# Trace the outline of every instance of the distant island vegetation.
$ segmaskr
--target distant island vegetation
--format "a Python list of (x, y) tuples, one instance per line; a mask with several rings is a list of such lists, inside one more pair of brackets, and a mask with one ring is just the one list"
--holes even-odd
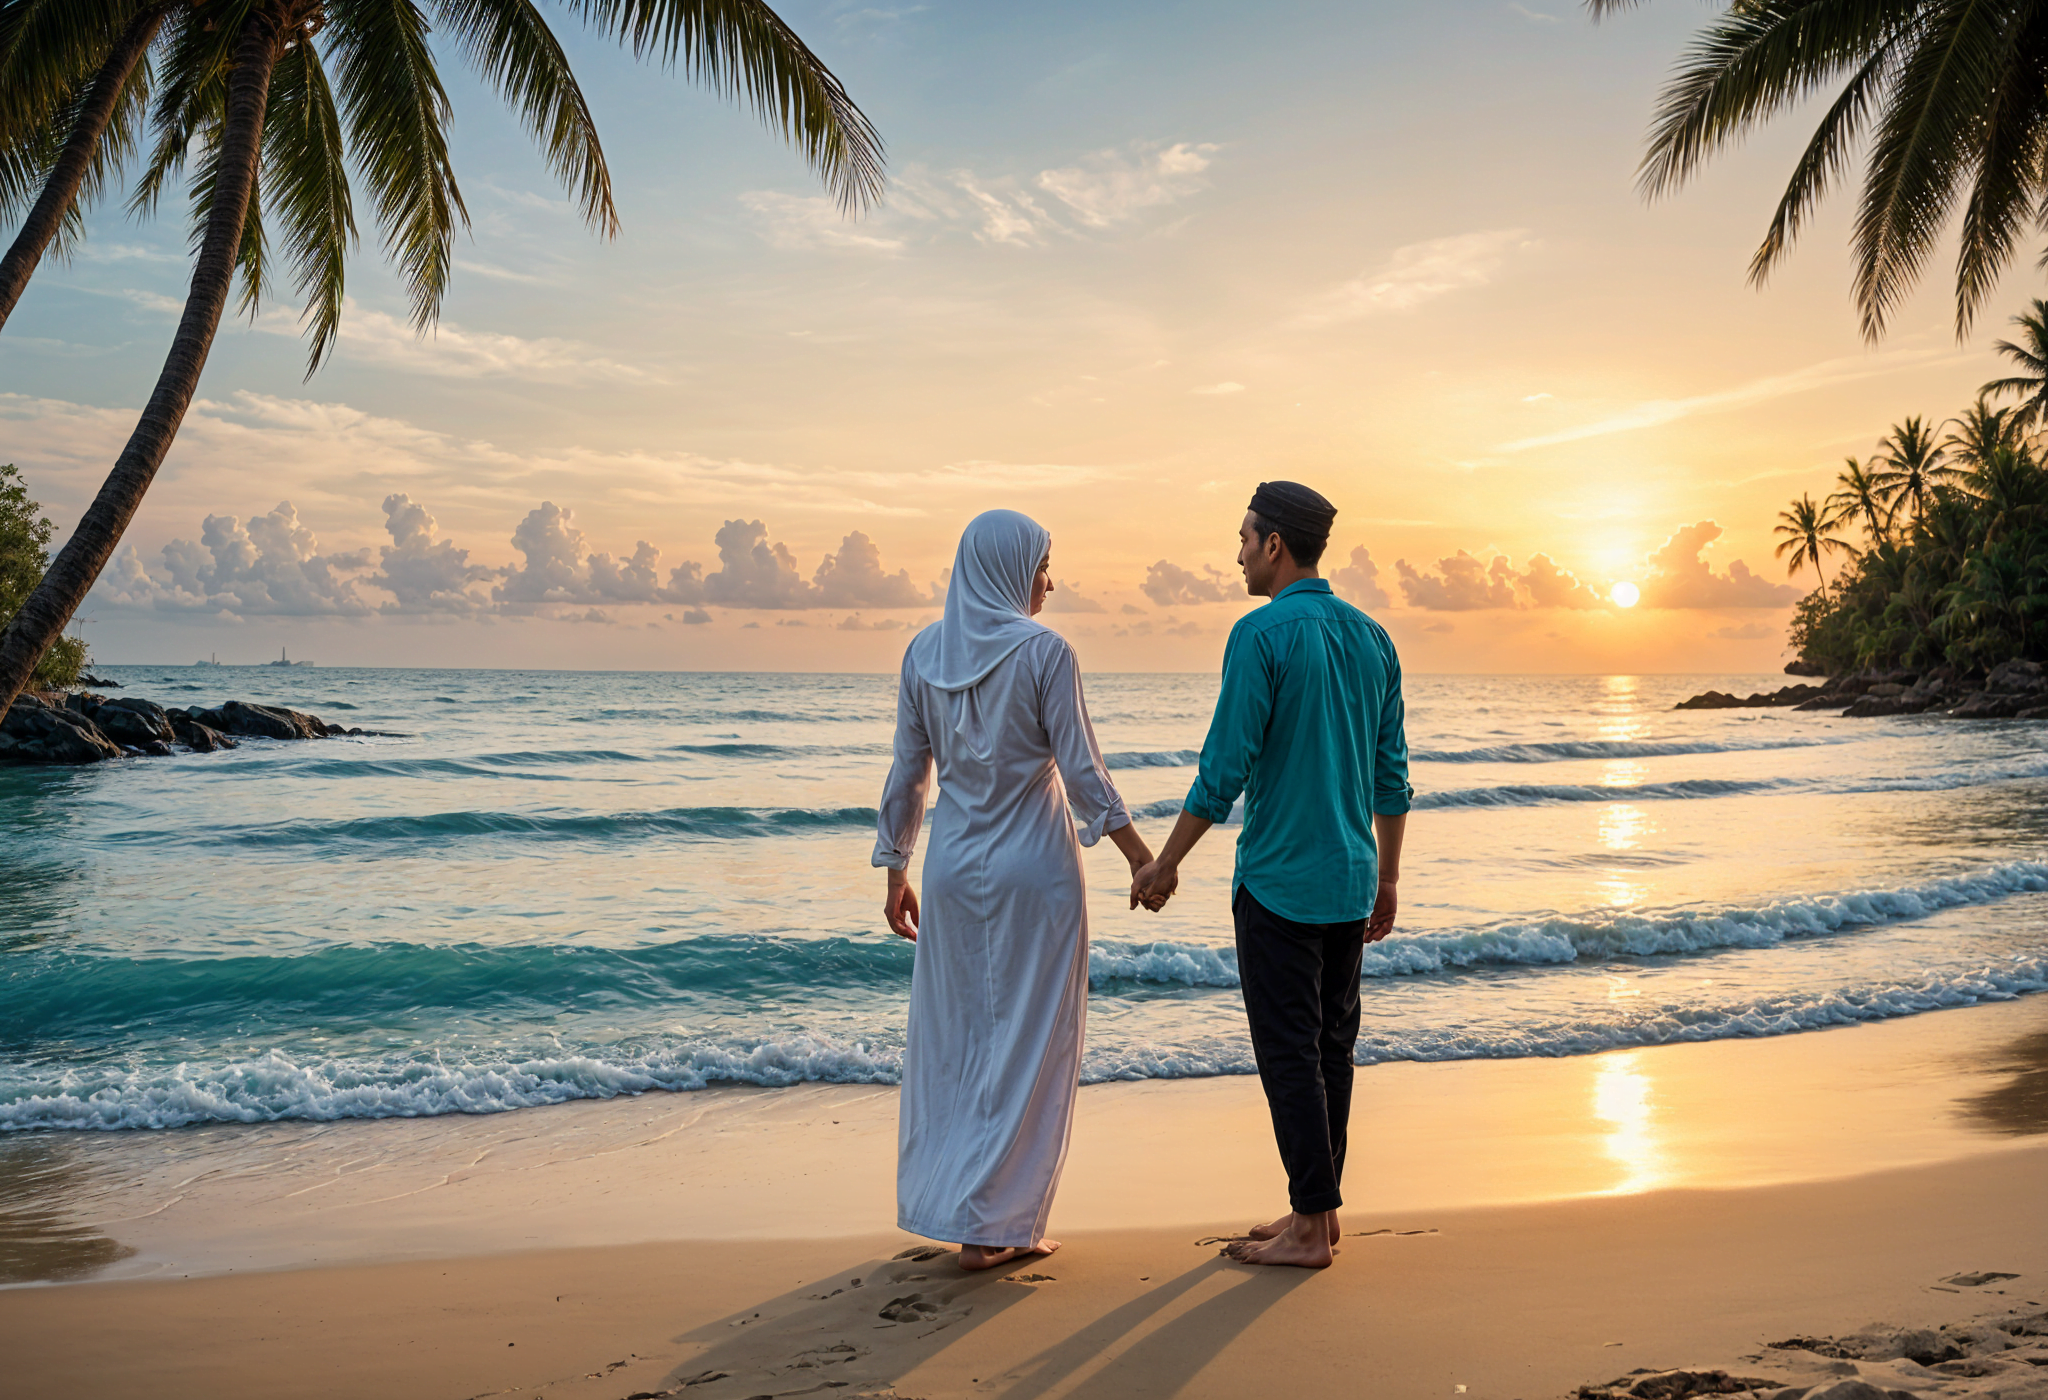
[[(1867, 460), (1849, 459), (1822, 501), (1804, 493), (1780, 514), (1778, 553), (1792, 574), (1811, 567), (1820, 583), (1796, 608), (1789, 636), (1803, 674), (1839, 675), (1858, 670), (1951, 668), (1957, 675), (1985, 674), (2007, 661), (2041, 661), (2048, 650), (2048, 365), (2048, 302), (2038, 299), (2016, 319), (2017, 336), (1994, 347), (2015, 362), (2015, 375), (1989, 383), (1960, 415), (1934, 427), (1917, 415), (1895, 425)], [(1828, 561), (1840, 560), (1831, 580)]]

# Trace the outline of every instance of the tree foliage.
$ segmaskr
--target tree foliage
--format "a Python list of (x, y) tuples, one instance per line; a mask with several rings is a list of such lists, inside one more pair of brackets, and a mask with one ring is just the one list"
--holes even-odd
[[(1989, 409), (1982, 398), (1954, 422), (1934, 471), (1919, 471), (1917, 481), (1895, 480), (1889, 503), (1872, 510), (1867, 478), (1844, 471), (1825, 517), (1812, 520), (1809, 538), (1821, 539), (1834, 529), (1860, 527), (1865, 544), (1838, 573), (1831, 588), (1814, 591), (1796, 607), (1789, 638), (1803, 659), (1837, 672), (1863, 667), (1924, 667), (1945, 664), (1974, 673), (2013, 657), (2048, 660), (2048, 464), (2040, 441), (2014, 431), (2011, 412)], [(1918, 419), (1908, 419), (1886, 441), (1924, 469), (1935, 457), (1931, 434)]]
[[(48, 546), (54, 532), (51, 522), (41, 516), (39, 505), (28, 496), (25, 482), (13, 464), (0, 464), (0, 626), (13, 616), (41, 578), (48, 562)], [(59, 637), (45, 652), (30, 678), (36, 688), (57, 688), (77, 683), (88, 658), (83, 642), (73, 637)]]

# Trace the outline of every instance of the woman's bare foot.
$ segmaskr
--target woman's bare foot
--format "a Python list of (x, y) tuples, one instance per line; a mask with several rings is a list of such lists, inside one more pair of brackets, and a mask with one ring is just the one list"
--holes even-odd
[[(1288, 1231), (1298, 1217), (1291, 1211), (1269, 1223), (1252, 1227), (1247, 1233), (1248, 1238), (1255, 1241), (1265, 1241), (1275, 1239)], [(1329, 1243), (1334, 1249), (1342, 1238), (1336, 1211), (1327, 1212)]]
[(979, 1271), (998, 1266), (1026, 1256), (1051, 1254), (1061, 1248), (1060, 1241), (1042, 1238), (1036, 1245), (1029, 1247), (1009, 1247), (997, 1248), (963, 1243), (959, 1257), (960, 1267), (966, 1271)]
[(1230, 1258), (1246, 1264), (1325, 1268), (1333, 1262), (1334, 1211), (1307, 1215), (1292, 1214), (1282, 1232), (1268, 1239), (1247, 1239), (1230, 1244), (1223, 1252)]

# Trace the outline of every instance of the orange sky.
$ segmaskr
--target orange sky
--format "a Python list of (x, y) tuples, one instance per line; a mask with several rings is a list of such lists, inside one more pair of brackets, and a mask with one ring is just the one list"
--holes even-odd
[[(1054, 613), (1095, 669), (1209, 669), (1244, 601), (1231, 583), (1236, 525), (1253, 484), (1272, 475), (1309, 481), (1341, 507), (1330, 560), (1351, 592), (1391, 627), (1411, 671), (1776, 670), (1789, 596), (1769, 531), (1777, 511), (1909, 412), (1947, 418), (1997, 369), (1987, 344), (2035, 287), (2027, 258), (1971, 341), (1957, 345), (1941, 272), (1876, 349), (1857, 337), (1838, 199), (1765, 292), (1744, 285), (1745, 264), (1806, 126), (1798, 118), (1722, 161), (1677, 200), (1645, 207), (1630, 183), (1656, 84), (1703, 11), (1656, 5), (1595, 27), (1575, 7), (1459, 3), (1280, 6), (1248, 32), (1242, 7), (916, 7), (787, 6), (890, 139), (894, 183), (883, 210), (850, 225), (751, 120), (586, 43), (575, 47), (620, 186), (627, 232), (608, 246), (585, 235), (504, 116), (458, 85), (457, 163), (476, 222), (439, 335), (415, 341), (388, 271), (362, 256), (337, 361), (308, 383), (290, 304), (224, 331), (182, 439), (86, 615), (103, 661), (258, 660), (282, 644), (327, 663), (891, 670), (968, 516), (998, 504), (1031, 512), (1054, 530), (1056, 575), (1091, 610)], [(44, 269), (0, 344), (10, 455), (66, 527), (117, 452), (166, 344), (186, 268), (178, 216), (141, 226), (104, 212), (78, 261)], [(720, 558), (725, 522), (762, 522), (763, 562)], [(1630, 612), (1596, 600), (1620, 579), (1645, 590)]]

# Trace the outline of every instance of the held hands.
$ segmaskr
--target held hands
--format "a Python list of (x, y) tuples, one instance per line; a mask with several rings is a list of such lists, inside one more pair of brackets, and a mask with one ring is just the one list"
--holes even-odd
[(1135, 909), (1142, 905), (1151, 912), (1159, 911), (1176, 890), (1178, 883), (1178, 868), (1157, 859), (1149, 859), (1141, 864), (1134, 860), (1132, 864), (1133, 881), (1130, 896), (1130, 908)]
[(893, 933), (915, 943), (918, 936), (919, 910), (918, 898), (904, 871), (890, 870), (888, 876), (887, 893), (883, 910), (888, 926)]

